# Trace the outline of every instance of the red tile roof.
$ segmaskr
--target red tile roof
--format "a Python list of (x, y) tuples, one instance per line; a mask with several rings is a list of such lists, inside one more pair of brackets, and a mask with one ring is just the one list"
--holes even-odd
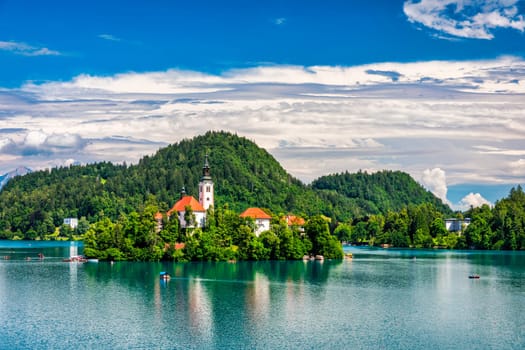
[(259, 208), (248, 208), (241, 214), (239, 215), (242, 217), (250, 217), (256, 219), (271, 219), (271, 216), (269, 215)]
[(161, 220), (163, 217), (162, 213), (158, 212), (157, 212), (154, 217), (156, 220)]
[(286, 222), (288, 226), (302, 226), (305, 224), (305, 220), (302, 218), (297, 216), (291, 215), (287, 215), (285, 218)]
[(185, 211), (186, 206), (190, 206), (193, 212), (205, 212), (205, 210), (203, 206), (192, 196), (185, 196), (177, 202), (175, 204), (167, 213), (169, 217), (174, 212), (180, 212)]
[[(185, 243), (181, 243), (178, 242), (174, 243), (173, 244), (173, 248), (176, 250), (184, 249), (185, 247)], [(168, 250), (171, 246), (171, 244), (169, 243), (165, 243), (164, 247), (164, 251)]]
[(185, 247), (185, 243), (175, 243), (174, 245), (174, 249), (177, 250), (184, 249)]

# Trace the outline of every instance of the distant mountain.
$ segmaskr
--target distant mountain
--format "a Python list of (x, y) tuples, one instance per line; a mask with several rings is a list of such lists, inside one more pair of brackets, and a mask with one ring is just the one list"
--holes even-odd
[(62, 224), (64, 217), (86, 217), (91, 223), (106, 217), (115, 220), (121, 215), (140, 209), (147, 202), (155, 201), (161, 210), (167, 210), (178, 200), (182, 187), (189, 194), (197, 197), (197, 188), (206, 154), (208, 154), (212, 177), (215, 184), (215, 206), (227, 205), (239, 213), (248, 207), (260, 207), (267, 208), (276, 214), (291, 212), (302, 215), (322, 214), (340, 221), (375, 214), (426, 201), (437, 204), (443, 212), (451, 212), (441, 201), (426, 191), (406, 174), (397, 172), (384, 172), (379, 175), (360, 173), (354, 177), (346, 174), (322, 177), (308, 186), (286, 172), (270, 154), (248, 139), (226, 132), (209, 132), (204, 135), (182, 141), (159, 150), (156, 154), (142, 158), (138, 164), (130, 166), (102, 162), (83, 166), (73, 166), (34, 172), (22, 177), (15, 177), (0, 193), (0, 210), (3, 214), (0, 224), (0, 238), (3, 231), (26, 233), (27, 238), (43, 236)]
[(20, 176), (25, 175), (32, 172), (32, 170), (26, 167), (22, 166), (21, 166), (10, 172), (0, 175), (0, 189), (11, 179), (17, 176)]

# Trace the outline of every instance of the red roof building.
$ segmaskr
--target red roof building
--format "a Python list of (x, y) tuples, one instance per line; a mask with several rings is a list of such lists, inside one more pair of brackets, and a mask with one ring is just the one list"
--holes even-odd
[(253, 219), (255, 223), (254, 232), (257, 237), (260, 233), (269, 230), (270, 226), (271, 216), (269, 215), (259, 208), (247, 208), (239, 217), (245, 218), (249, 217)]
[[(192, 196), (184, 195), (167, 213), (168, 217), (170, 217), (175, 214), (176, 214), (179, 220), (180, 225), (182, 228), (191, 227), (204, 227), (205, 223), (206, 215), (206, 211), (202, 205)], [(185, 215), (187, 207), (190, 207), (193, 213), (194, 218), (190, 222), (186, 222)]]
[(250, 217), (254, 219), (271, 219), (271, 216), (264, 212), (262, 209), (258, 208), (247, 208), (241, 215), (240, 213), (240, 217)]
[(292, 215), (288, 215), (284, 217), (288, 226), (302, 226), (305, 224), (305, 220), (303, 218), (296, 216)]
[(175, 212), (185, 212), (187, 205), (191, 208), (193, 212), (205, 212), (205, 210), (203, 206), (192, 196), (187, 195), (183, 197), (177, 202), (175, 204), (167, 213), (168, 216), (170, 216)]
[[(199, 183), (199, 200), (195, 199), (193, 196), (187, 195), (184, 186), (182, 189), (180, 198), (166, 214), (168, 219), (173, 216), (177, 216), (181, 228), (185, 228), (204, 227), (206, 223), (206, 211), (214, 206), (214, 184), (212, 180), (208, 159), (208, 155), (206, 153), (205, 160), (202, 172), (202, 176)], [(162, 229), (162, 213), (158, 213), (154, 216), (158, 224), (158, 232)], [(187, 208), (191, 208), (192, 215), (186, 215)]]

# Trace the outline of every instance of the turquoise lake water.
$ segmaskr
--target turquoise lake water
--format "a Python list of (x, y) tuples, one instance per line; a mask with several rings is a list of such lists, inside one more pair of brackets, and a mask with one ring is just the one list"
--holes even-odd
[[(0, 257), (9, 255), (11, 260), (0, 259), (0, 349), (323, 349), (525, 349), (525, 254), (521, 252), (475, 252), (392, 250), (361, 248), (344, 248), (354, 253), (353, 261), (292, 262), (184, 263), (64, 263), (62, 258), (82, 252), (82, 248), (68, 242), (0, 242)], [(161, 271), (171, 273), (172, 279), (165, 283), (158, 278)], [(468, 279), (472, 272), (481, 275), (479, 280)], [(38, 252), (45, 254), (45, 260), (38, 259)]]

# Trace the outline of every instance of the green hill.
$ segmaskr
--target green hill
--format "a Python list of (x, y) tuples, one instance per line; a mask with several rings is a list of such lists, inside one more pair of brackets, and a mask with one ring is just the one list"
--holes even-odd
[(197, 197), (197, 187), (206, 153), (208, 155), (216, 191), (215, 202), (216, 206), (228, 205), (230, 209), (240, 212), (251, 205), (270, 209), (275, 214), (290, 212), (307, 215), (321, 214), (341, 220), (394, 210), (401, 207), (426, 201), (438, 205), (445, 213), (451, 210), (426, 191), (406, 174), (395, 172), (384, 172), (370, 175), (363, 173), (325, 176), (308, 186), (288, 174), (270, 154), (247, 139), (227, 132), (209, 132), (204, 135), (182, 141), (159, 150), (155, 155), (145, 157), (136, 165), (115, 165), (107, 162), (39, 171), (12, 179), (0, 192), (0, 238), (22, 237), (32, 239), (53, 233), (66, 217), (85, 217), (88, 222), (95, 222), (105, 217), (115, 220), (123, 213), (129, 213), (142, 207), (147, 202), (153, 201), (163, 210), (167, 210), (178, 199), (182, 186), (186, 188), (187, 193)]
[(275, 159), (266, 151), (247, 139), (226, 132), (208, 132), (208, 133), (160, 150), (152, 157), (144, 157), (137, 166), (130, 168), (131, 176), (148, 179), (140, 182), (143, 191), (148, 191), (156, 195), (160, 201), (171, 202), (177, 198), (183, 185), (189, 194), (197, 197), (198, 191), (197, 187), (202, 171), (205, 155), (208, 154), (212, 177), (215, 184), (216, 204), (220, 206), (226, 203), (233, 209), (240, 211), (249, 206), (267, 207), (276, 213), (294, 210), (312, 212), (322, 204), (316, 194), (285, 171)]
[(357, 173), (351, 174), (347, 172), (333, 175), (323, 176), (313, 182), (311, 186), (322, 195), (333, 193), (344, 196), (352, 202), (355, 202), (358, 207), (367, 214), (384, 214), (390, 210), (394, 211), (398, 211), (410, 205), (417, 205), (425, 203), (431, 203), (440, 211), (444, 213), (451, 213), (450, 208), (430, 192), (426, 190), (412, 178), (408, 174), (398, 171), (388, 171), (383, 171), (370, 174), (360, 171)]

